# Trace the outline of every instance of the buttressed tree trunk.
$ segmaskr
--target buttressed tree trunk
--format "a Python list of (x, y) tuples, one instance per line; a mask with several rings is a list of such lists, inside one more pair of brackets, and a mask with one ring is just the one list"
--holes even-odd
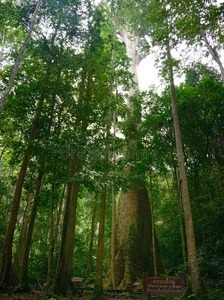
[[(141, 186), (133, 181), (128, 186), (127, 190), (121, 192), (118, 213), (118, 218), (116, 232), (116, 258), (115, 263), (116, 277), (116, 286), (123, 287), (131, 286), (137, 279), (142, 277), (143, 272), (148, 272), (151, 276), (154, 275), (153, 253), (152, 244), (152, 233), (151, 212), (147, 189), (145, 182), (141, 182)], [(140, 62), (140, 58), (136, 50), (140, 38), (126, 31), (123, 31), (122, 36), (127, 50), (127, 54), (131, 60), (130, 72), (133, 73), (133, 79), (137, 85), (129, 90), (129, 97), (133, 96), (138, 90), (137, 66)], [(133, 134), (131, 140), (129, 137), (129, 145), (127, 147), (127, 157), (131, 157), (130, 152), (131, 150), (133, 155), (133, 147), (138, 139)], [(158, 242), (155, 234), (155, 244), (157, 252), (157, 266), (158, 272), (162, 272), (162, 267), (161, 258), (158, 249)], [(128, 167), (125, 170), (125, 176), (129, 176), (135, 170)], [(131, 103), (128, 103), (131, 110), (132, 108)], [(136, 131), (137, 133), (137, 126), (135, 123)]]

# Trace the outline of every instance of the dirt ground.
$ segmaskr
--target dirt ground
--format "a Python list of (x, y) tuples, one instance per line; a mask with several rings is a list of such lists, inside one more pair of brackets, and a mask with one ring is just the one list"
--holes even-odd
[[(44, 293), (45, 292), (35, 291), (31, 293), (24, 293), (26, 292), (21, 293), (9, 294), (0, 294), (0, 300), (45, 300), (49, 299), (48, 297), (44, 295)], [(119, 295), (119, 296), (111, 298), (111, 297), (106, 299), (115, 299), (113, 300), (120, 299), (118, 300), (125, 299), (132, 299), (127, 296), (121, 295)], [(79, 298), (82, 300), (89, 300), (89, 298), (88, 296), (84, 296)], [(142, 297), (132, 297), (135, 299), (142, 299)], [(60, 297), (56, 298), (54, 298), (60, 300)], [(65, 299), (70, 299), (68, 298), (62, 298)]]
[(36, 291), (32, 293), (24, 293), (8, 294), (0, 294), (0, 300), (38, 300), (43, 299), (43, 293)]

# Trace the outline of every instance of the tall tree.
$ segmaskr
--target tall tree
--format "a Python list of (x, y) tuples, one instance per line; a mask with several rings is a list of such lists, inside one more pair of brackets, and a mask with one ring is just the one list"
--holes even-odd
[[(152, 275), (154, 274), (152, 246), (152, 234), (151, 213), (147, 190), (145, 183), (145, 175), (143, 169), (140, 174), (136, 172), (137, 168), (128, 166), (124, 169), (124, 177), (127, 182), (127, 186), (122, 190), (119, 203), (118, 212), (118, 216), (116, 232), (116, 251), (115, 270), (116, 286), (124, 287), (131, 286), (136, 279), (142, 276), (143, 271), (147, 271)], [(136, 99), (138, 99), (137, 93), (138, 89), (137, 66), (140, 61), (140, 57), (137, 51), (137, 47), (139, 42), (139, 37), (135, 32), (131, 32), (126, 28), (122, 33), (122, 37), (127, 49), (127, 54), (130, 59), (130, 66), (129, 70), (133, 75), (133, 81), (129, 90), (129, 100), (128, 104), (131, 116), (126, 122), (126, 131), (127, 147), (126, 158), (127, 164), (133, 165), (139, 159), (138, 155), (139, 145), (141, 145), (141, 141), (138, 137), (138, 124), (141, 119), (141, 109), (139, 104)], [(161, 272), (162, 270), (161, 258), (158, 249), (158, 241), (156, 240), (157, 259), (158, 265), (158, 271)], [(139, 175), (139, 179), (135, 179)]]
[[(65, 294), (69, 290), (70, 286), (70, 278), (74, 245), (75, 225), (78, 194), (79, 189), (80, 185), (80, 181), (74, 178), (72, 182), (72, 177), (78, 176), (82, 169), (83, 159), (79, 157), (78, 153), (73, 153), (73, 157), (70, 159), (69, 174), (70, 180), (69, 184), (68, 182), (66, 199), (64, 213), (62, 234), (58, 259), (56, 273), (53, 285), (53, 291), (57, 294)], [(91, 93), (86, 86), (85, 88), (85, 81), (86, 79), (84, 74), (82, 81), (80, 85), (79, 98), (79, 103), (82, 105), (78, 108), (81, 110), (87, 109), (88, 112), (89, 100), (85, 98), (85, 91), (89, 97)], [(76, 125), (78, 128), (81, 122), (81, 131), (83, 135), (88, 125), (88, 116), (77, 116)]]
[(188, 285), (186, 290), (184, 296), (192, 293), (192, 292), (198, 296), (205, 292), (205, 288), (203, 284), (202, 278), (199, 270), (197, 256), (195, 239), (193, 222), (190, 202), (186, 172), (184, 158), (181, 133), (180, 128), (175, 90), (172, 63), (172, 59), (170, 51), (169, 39), (167, 39), (166, 43), (167, 59), (169, 76), (171, 95), (173, 116), (176, 144), (177, 155), (180, 175), (181, 189), (182, 197), (185, 219), (185, 223), (187, 243), (188, 263), (189, 272), (188, 275)]
[(176, 36), (179, 41), (184, 40), (188, 45), (199, 46), (199, 47), (204, 46), (207, 50), (207, 55), (211, 55), (212, 58), (218, 66), (223, 80), (224, 80), (224, 67), (222, 62), (221, 53), (223, 49), (223, 37), (221, 33), (222, 24), (223, 16), (223, 4), (217, 3), (216, 1), (210, 2), (205, 0), (199, 1), (192, 0), (187, 2), (182, 2), (170, 0), (172, 1), (166, 1), (167, 9), (168, 10), (172, 11), (172, 31)]
[(16, 61), (13, 69), (11, 74), (7, 85), (3, 95), (0, 101), (0, 118), (6, 102), (10, 93), (20, 65), (25, 51), (30, 38), (32, 32), (34, 28), (35, 23), (39, 8), (41, 4), (42, 0), (38, 0), (32, 17), (30, 27), (27, 33), (24, 41), (21, 47), (18, 57)]
[(92, 214), (91, 230), (90, 234), (89, 249), (88, 253), (89, 252), (88, 258), (87, 269), (88, 272), (91, 272), (92, 268), (92, 253), (94, 237), (95, 229), (95, 222), (96, 214), (97, 198), (97, 194), (95, 194), (95, 198)]
[[(13, 237), (15, 229), (19, 207), (21, 197), (22, 189), (25, 178), (28, 165), (30, 160), (33, 143), (36, 137), (40, 116), (44, 100), (45, 99), (44, 94), (44, 89), (43, 87), (40, 97), (36, 111), (36, 114), (34, 119), (32, 128), (27, 148), (21, 167), (20, 171), (15, 190), (12, 207), (11, 209), (11, 213), (6, 234), (4, 243), (2, 251), (2, 256), (1, 267), (0, 280), (1, 284), (5, 284), (11, 286), (15, 285), (15, 279), (12, 266), (12, 249)], [(48, 76), (46, 74), (46, 79)]]
[[(20, 283), (26, 287), (28, 286), (28, 280), (27, 276), (28, 268), (28, 263), (30, 248), (31, 246), (33, 233), (37, 211), (38, 204), (41, 192), (45, 171), (45, 157), (41, 158), (39, 169), (37, 173), (37, 177), (36, 190), (34, 198), (32, 210), (30, 215), (30, 219), (28, 228), (26, 241), (25, 246), (25, 248), (23, 256), (22, 267), (20, 270), (20, 280), (19, 278)], [(45, 138), (45, 143), (47, 144), (49, 142), (52, 126), (54, 115), (54, 111), (56, 100), (57, 93), (58, 91), (57, 90), (60, 85), (60, 81), (61, 69), (59, 69), (56, 77), (54, 86), (53, 91), (51, 108), (51, 112), (50, 116), (47, 130)]]

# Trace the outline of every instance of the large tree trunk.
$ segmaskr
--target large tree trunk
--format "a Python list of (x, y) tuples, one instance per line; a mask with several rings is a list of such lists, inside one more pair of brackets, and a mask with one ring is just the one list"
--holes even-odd
[(15, 285), (15, 280), (12, 265), (12, 246), (13, 238), (19, 207), (22, 190), (23, 185), (25, 178), (28, 165), (30, 160), (30, 156), (33, 142), (35, 140), (41, 112), (44, 100), (44, 92), (42, 89), (40, 99), (38, 103), (37, 109), (30, 136), (25, 156), (22, 163), (19, 175), (16, 186), (12, 205), (10, 218), (3, 246), (2, 253), (1, 269), (0, 278), (0, 284), (5, 284), (11, 286)]
[[(148, 272), (150, 276), (154, 276), (153, 250), (152, 245), (152, 230), (151, 213), (147, 190), (144, 185), (141, 190), (135, 187), (129, 188), (127, 192), (122, 191), (120, 199), (118, 215), (118, 220), (116, 234), (116, 285), (122, 287), (127, 287), (132, 285), (138, 278), (142, 278), (142, 274), (145, 269)], [(155, 233), (155, 244), (156, 254), (157, 268), (158, 272), (162, 272), (161, 258), (158, 249), (158, 242)]]
[(39, 8), (41, 4), (42, 0), (38, 0), (35, 10), (32, 17), (30, 27), (27, 33), (24, 41), (21, 47), (20, 52), (16, 61), (10, 77), (6, 88), (1, 100), (0, 101), (0, 117), (1, 115), (3, 110), (6, 102), (10, 93), (20, 65), (26, 48), (28, 43), (35, 24), (36, 19)]
[[(143, 272), (147, 272), (151, 275), (154, 275), (153, 253), (152, 246), (152, 232), (151, 213), (147, 190), (145, 182), (137, 183), (134, 181), (128, 184), (127, 190), (122, 190), (119, 204), (117, 225), (116, 232), (116, 249), (115, 270), (116, 286), (123, 287), (131, 286), (138, 278), (142, 278)], [(134, 95), (138, 90), (137, 66), (140, 61), (140, 57), (136, 50), (139, 41), (139, 37), (126, 31), (121, 33), (126, 46), (127, 54), (131, 59), (131, 65), (129, 71), (133, 74), (133, 78), (135, 85), (130, 89), (129, 94), (130, 97)], [(138, 131), (137, 124), (133, 124), (135, 128), (136, 135), (131, 132), (129, 137), (127, 137), (128, 143), (127, 158), (136, 157), (136, 147), (138, 140), (137, 133)], [(155, 235), (155, 240), (157, 267), (158, 272), (162, 272), (161, 258), (158, 249), (158, 242)], [(126, 177), (134, 173), (134, 168), (126, 168), (125, 171)], [(128, 103), (130, 109), (132, 110), (132, 103)]]
[(167, 57), (169, 69), (169, 75), (171, 94), (173, 118), (175, 134), (177, 154), (180, 175), (181, 189), (182, 197), (185, 219), (185, 223), (187, 244), (188, 264), (188, 271), (189, 269), (188, 278), (188, 284), (184, 296), (192, 293), (198, 296), (204, 293), (204, 288), (198, 265), (196, 248), (194, 230), (193, 222), (192, 218), (188, 187), (184, 158), (179, 120), (177, 106), (176, 96), (173, 76), (172, 63), (172, 59), (170, 51), (169, 42), (167, 42)]

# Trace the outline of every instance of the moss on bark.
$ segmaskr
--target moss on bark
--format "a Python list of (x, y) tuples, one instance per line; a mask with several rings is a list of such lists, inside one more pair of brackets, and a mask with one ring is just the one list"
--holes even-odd
[(207, 294), (208, 296), (208, 292), (206, 285), (205, 285), (201, 276), (199, 278), (200, 286), (200, 290), (198, 290), (197, 294), (193, 293), (192, 289), (192, 285), (190, 273), (189, 272), (189, 276), (187, 282), (187, 286), (183, 294), (180, 298), (181, 299), (189, 299), (190, 296), (192, 300), (193, 299), (199, 299), (202, 294), (204, 299), (209, 299), (207, 295), (207, 298), (206, 297)]

